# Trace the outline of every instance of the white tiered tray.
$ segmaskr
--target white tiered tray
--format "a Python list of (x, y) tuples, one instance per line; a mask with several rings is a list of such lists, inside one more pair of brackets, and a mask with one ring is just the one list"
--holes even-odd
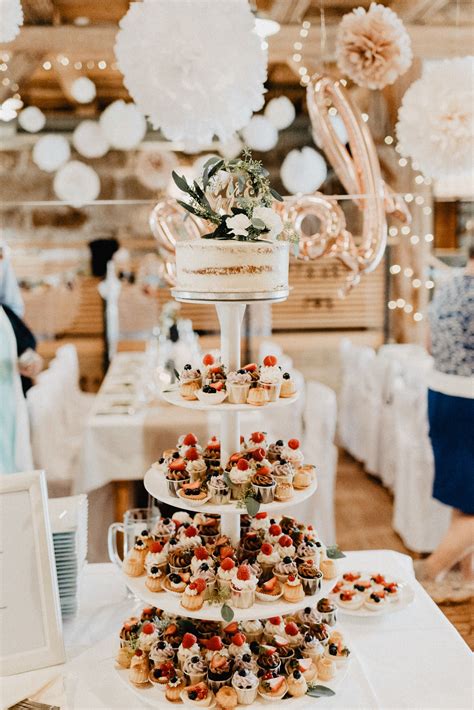
[(292, 397), (286, 398), (280, 398), (274, 402), (269, 402), (261, 406), (257, 406), (250, 404), (232, 404), (226, 401), (220, 404), (210, 404), (195, 400), (190, 401), (183, 399), (179, 393), (177, 386), (175, 390), (165, 390), (161, 392), (161, 396), (168, 402), (173, 405), (186, 408), (198, 410), (231, 411), (233, 412), (255, 410), (266, 410), (272, 408), (276, 408), (290, 405), (296, 401), (299, 397), (299, 392)]
[[(196, 505), (188, 502), (184, 499), (180, 497), (171, 496), (168, 491), (166, 480), (163, 474), (151, 468), (146, 473), (144, 479), (144, 485), (147, 491), (157, 500), (175, 507), (195, 512), (199, 511), (210, 514), (234, 513), (241, 514), (247, 513), (245, 507), (239, 507), (237, 500), (224, 505), (207, 503)], [(317, 489), (318, 485), (317, 478), (306, 489), (300, 490), (295, 490), (292, 500), (282, 502), (276, 501), (266, 504), (260, 503), (260, 510), (268, 512), (277, 511), (282, 515), (284, 509), (290, 506), (294, 506), (302, 502), (311, 496)]]
[[(221, 609), (221, 604), (209, 604), (206, 600), (200, 610), (192, 611), (184, 608), (180, 603), (181, 595), (163, 591), (158, 593), (150, 592), (145, 585), (146, 576), (136, 577), (129, 577), (122, 573), (124, 582), (134, 594), (147, 604), (158, 607), (167, 613), (193, 618), (222, 622)], [(306, 596), (300, 602), (292, 603), (280, 599), (275, 602), (263, 602), (256, 600), (253, 606), (247, 609), (232, 608), (234, 612), (234, 621), (241, 621), (255, 619), (262, 619), (291, 614), (298, 610), (307, 607), (314, 607), (320, 598), (326, 596), (333, 585), (334, 580), (323, 580), (321, 589), (316, 595)]]
[(276, 303), (284, 301), (288, 298), (290, 288), (272, 292), (267, 291), (250, 293), (248, 292), (195, 292), (179, 290), (175, 288), (171, 290), (172, 296), (178, 301), (198, 303), (249, 303), (256, 302)]

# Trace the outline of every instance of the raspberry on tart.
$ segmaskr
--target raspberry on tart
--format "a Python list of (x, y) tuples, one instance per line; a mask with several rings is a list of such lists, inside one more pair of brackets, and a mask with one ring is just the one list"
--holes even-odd
[(205, 366), (210, 366), (214, 364), (215, 360), (212, 354), (208, 353), (203, 356), (202, 361)]
[(294, 450), (298, 449), (300, 445), (299, 439), (293, 438), (288, 441), (288, 447)]
[(268, 367), (277, 365), (277, 360), (276, 356), (272, 355), (269, 355), (264, 358), (263, 363), (263, 364)]
[(183, 441), (183, 445), (187, 446), (191, 446), (194, 447), (198, 442), (196, 435), (192, 433), (188, 433), (184, 438)]

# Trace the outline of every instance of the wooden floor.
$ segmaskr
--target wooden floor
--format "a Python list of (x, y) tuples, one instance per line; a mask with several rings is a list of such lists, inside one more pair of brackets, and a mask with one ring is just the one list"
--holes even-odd
[[(341, 549), (392, 549), (414, 556), (406, 547), (391, 527), (392, 509), (392, 496), (376, 479), (365, 474), (361, 466), (344, 452), (340, 451), (336, 490), (337, 541)], [(474, 599), (469, 602), (460, 604), (445, 604), (440, 607), (449, 620), (454, 624), (469, 646), (474, 650)]]

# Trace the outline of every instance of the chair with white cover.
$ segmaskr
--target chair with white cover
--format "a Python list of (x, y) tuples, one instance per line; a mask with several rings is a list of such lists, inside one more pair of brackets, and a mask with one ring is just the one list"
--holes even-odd
[(338, 455), (337, 448), (334, 444), (337, 419), (337, 401), (335, 392), (324, 384), (318, 382), (310, 381), (306, 383), (306, 400), (304, 416), (305, 426), (305, 432), (303, 442), (303, 449), (306, 462), (315, 464), (318, 482), (318, 488), (315, 494), (297, 507), (293, 514), (309, 525), (311, 523), (326, 544), (334, 544), (336, 540), (334, 509), (334, 493)]
[(404, 386), (395, 389), (394, 396), (396, 471), (394, 486), (394, 503), (393, 526), (409, 549), (418, 552), (430, 552), (436, 548), (447, 530), (450, 522), (451, 509), (433, 498), (432, 491), (434, 472), (434, 460), (428, 432), (426, 372), (424, 377), (422, 368), (415, 364), (410, 369), (406, 364), (404, 375)]

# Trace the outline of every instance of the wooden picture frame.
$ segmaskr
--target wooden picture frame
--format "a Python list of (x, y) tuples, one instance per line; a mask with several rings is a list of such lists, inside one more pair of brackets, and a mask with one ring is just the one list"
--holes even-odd
[(43, 470), (0, 476), (0, 676), (6, 676), (56, 665), (65, 661), (61, 614), (53, 544), (49, 521), (46, 482)]

